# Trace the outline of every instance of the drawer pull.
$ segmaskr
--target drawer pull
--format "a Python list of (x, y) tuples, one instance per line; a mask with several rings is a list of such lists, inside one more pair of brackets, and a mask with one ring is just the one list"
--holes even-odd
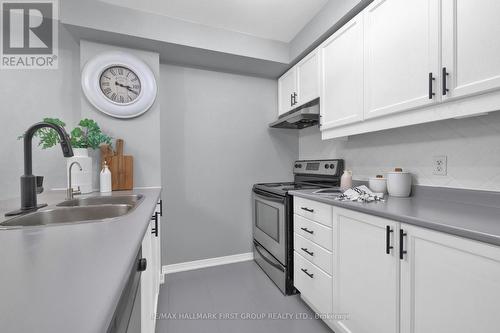
[(314, 252), (307, 251), (309, 250), (306, 248), (301, 248), (301, 250), (308, 254), (308, 255), (313, 256), (314, 254)]
[(311, 278), (315, 277), (314, 276), (314, 274), (310, 273), (308, 273), (307, 269), (302, 268), (301, 270), (308, 276)]
[(302, 210), (312, 213), (314, 212), (314, 209), (312, 209), (305, 207), (301, 207)]
[(309, 230), (308, 228), (303, 227), (300, 229), (310, 234), (314, 234), (314, 231), (313, 230)]

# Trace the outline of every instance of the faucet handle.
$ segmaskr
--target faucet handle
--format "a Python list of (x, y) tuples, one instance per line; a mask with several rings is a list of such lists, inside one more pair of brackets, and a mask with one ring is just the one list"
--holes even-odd
[(77, 195), (81, 194), (81, 190), (79, 185), (77, 188), (77, 190), (73, 190), (73, 194)]

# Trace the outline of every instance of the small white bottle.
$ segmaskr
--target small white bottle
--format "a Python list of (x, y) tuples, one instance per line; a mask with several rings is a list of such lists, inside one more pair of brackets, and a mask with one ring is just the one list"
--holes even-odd
[(100, 173), (100, 192), (103, 193), (108, 193), (112, 191), (111, 174), (111, 173), (106, 162), (106, 160), (102, 169)]
[(352, 186), (352, 171), (346, 169), (341, 177), (340, 188), (342, 191), (346, 191), (346, 190), (351, 188)]

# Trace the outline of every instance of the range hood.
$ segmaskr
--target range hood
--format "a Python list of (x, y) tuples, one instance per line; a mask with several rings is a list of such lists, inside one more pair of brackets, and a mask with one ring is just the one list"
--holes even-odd
[(275, 121), (269, 124), (270, 127), (275, 128), (301, 129), (319, 124), (319, 98), (303, 105), (287, 113), (282, 115)]

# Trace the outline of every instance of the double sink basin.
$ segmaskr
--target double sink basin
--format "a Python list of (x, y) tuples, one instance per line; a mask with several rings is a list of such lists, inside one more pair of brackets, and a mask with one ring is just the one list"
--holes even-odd
[(0, 228), (5, 227), (25, 227), (88, 222), (96, 222), (111, 218), (119, 217), (129, 213), (143, 201), (143, 195), (123, 195), (121, 196), (97, 196), (74, 199), (65, 201), (56, 205), (56, 206), (10, 219), (0, 224)]

